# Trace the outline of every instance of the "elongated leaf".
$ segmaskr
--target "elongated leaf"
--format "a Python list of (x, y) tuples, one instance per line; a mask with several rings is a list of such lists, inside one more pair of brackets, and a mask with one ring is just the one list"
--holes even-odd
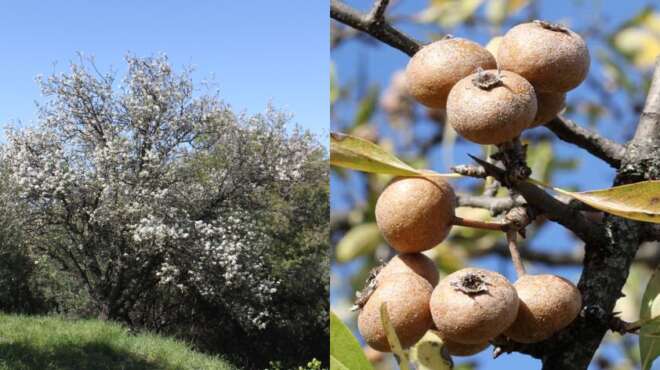
[(336, 71), (334, 63), (330, 63), (330, 105), (334, 104), (339, 97), (340, 95), (340, 90), (338, 86), (337, 76), (336, 75)]
[[(639, 337), (640, 356), (642, 364), (642, 369), (646, 370), (650, 369), (653, 362), (660, 354), (660, 338), (657, 336), (660, 331), (660, 323), (657, 319), (646, 324), (641, 327)], [(656, 270), (650, 280), (643, 295), (640, 313), (640, 320), (647, 320), (653, 317), (660, 315), (660, 270)]]
[(557, 188), (554, 188), (556, 191), (579, 200), (595, 208), (614, 215), (633, 220), (656, 223), (660, 223), (660, 180), (653, 180), (618, 186), (607, 189), (576, 193)]
[(500, 25), (506, 18), (515, 13), (520, 9), (527, 5), (530, 2), (527, 0), (489, 0), (486, 6), (485, 11), (486, 18), (492, 23), (496, 25)]
[(444, 344), (442, 340), (435, 331), (429, 330), (411, 350), (411, 358), (418, 370), (451, 370), (453, 367), (453, 363), (450, 357), (444, 353), (443, 348)]
[(331, 370), (373, 370), (372, 366), (367, 359), (357, 339), (353, 336), (351, 332), (336, 315), (333, 311), (330, 315), (330, 366)]
[(407, 176), (419, 176), (420, 172), (409, 166), (393, 155), (387, 152), (377, 145), (360, 138), (340, 133), (331, 133), (331, 151), (330, 159), (331, 165), (353, 169), (367, 172)]
[(424, 23), (437, 22), (442, 28), (452, 28), (462, 23), (471, 17), (472, 17), (484, 0), (430, 0), (430, 6), (418, 15), (418, 20)]
[(380, 307), (380, 314), (381, 322), (385, 330), (388, 341), (393, 354), (394, 354), (397, 361), (401, 370), (409, 370), (408, 356), (403, 350), (397, 335), (391, 323), (389, 315), (387, 308), (387, 302), (383, 302)]
[(371, 222), (358, 225), (350, 229), (339, 242), (337, 246), (336, 252), (337, 262), (347, 262), (359, 256), (372, 252), (383, 240), (377, 225), (375, 222)]
[(380, 92), (379, 88), (376, 86), (372, 86), (369, 90), (366, 96), (360, 101), (359, 106), (356, 113), (353, 124), (353, 129), (364, 124), (371, 118), (375, 110)]
[(441, 174), (430, 171), (421, 171), (413, 168), (379, 146), (361, 138), (341, 133), (331, 132), (330, 159), (331, 165), (341, 167), (348, 168), (365, 172), (405, 176), (444, 177), (460, 177), (456, 174)]

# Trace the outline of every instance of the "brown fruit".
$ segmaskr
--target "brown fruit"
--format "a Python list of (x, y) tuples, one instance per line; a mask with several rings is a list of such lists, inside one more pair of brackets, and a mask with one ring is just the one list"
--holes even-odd
[(590, 57), (586, 43), (579, 35), (563, 26), (541, 21), (535, 21), (518, 25), (509, 30), (504, 36), (498, 48), (497, 60), (501, 69), (515, 72), (527, 79), (538, 91), (559, 93), (568, 91), (578, 86), (586, 77), (589, 69)]
[(447, 339), (443, 339), (444, 345), (450, 355), (455, 356), (470, 356), (480, 352), (486, 349), (490, 344), (487, 340), (481, 343), (473, 344), (464, 344), (452, 341)]
[(581, 310), (582, 300), (580, 292), (571, 282), (556, 275), (523, 275), (514, 284), (521, 302), (516, 320), (511, 327), (506, 330), (505, 335), (518, 342), (525, 343), (535, 343), (546, 339), (567, 326), (575, 319)]
[(382, 303), (386, 301), (391, 323), (403, 347), (407, 348), (416, 343), (432, 325), (432, 321), (429, 309), (429, 302), (433, 288), (426, 280), (414, 274), (406, 273), (399, 273), (390, 275), (378, 283), (377, 287), (361, 310), (358, 317), (358, 330), (369, 346), (379, 351), (390, 352), (390, 347), (380, 317), (380, 308)]
[(432, 179), (417, 177), (398, 177), (393, 180), (380, 195), (376, 203), (375, 212), (377, 224), (384, 237), (393, 248), (402, 253), (412, 253), (430, 249), (440, 243), (447, 235), (453, 222), (455, 205), (455, 195), (453, 189), (445, 180), (436, 177)]
[(460, 135), (469, 140), (481, 144), (500, 144), (516, 137), (533, 122), (537, 111), (537, 103), (534, 89), (528, 81), (513, 72), (503, 71), (499, 75), (495, 69), (476, 73), (461, 80), (452, 89), (447, 100), (447, 121)]
[(375, 280), (380, 281), (390, 275), (396, 273), (413, 273), (427, 280), (432, 286), (436, 286), (439, 280), (439, 275), (438, 270), (434, 262), (429, 258), (423, 254), (419, 253), (410, 253), (398, 255), (391, 259), (379, 273)]
[(461, 79), (475, 72), (478, 68), (487, 69), (492, 69), (497, 67), (494, 56), (484, 48), (475, 42), (460, 38), (447, 38), (432, 43), (423, 47), (410, 59), (406, 69), (407, 88), (410, 95), (422, 104), (430, 108), (445, 108), (447, 97), (453, 85)]
[(530, 127), (535, 127), (546, 123), (555, 118), (560, 111), (564, 108), (566, 95), (565, 93), (549, 93), (537, 92), (536, 94), (538, 110), (533, 123)]
[(514, 288), (504, 276), (492, 271), (476, 268), (466, 268), (455, 272), (442, 279), (433, 291), (430, 303), (431, 314), (436, 327), (441, 337), (451, 341), (467, 344), (478, 344), (489, 340), (499, 335), (513, 323), (518, 312), (519, 299)]

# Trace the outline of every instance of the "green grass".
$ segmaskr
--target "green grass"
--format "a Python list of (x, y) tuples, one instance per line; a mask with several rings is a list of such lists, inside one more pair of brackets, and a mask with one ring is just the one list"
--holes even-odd
[(171, 339), (148, 334), (131, 335), (121, 325), (95, 320), (69, 320), (57, 317), (5, 315), (0, 314), (0, 370), (169, 370), (236, 369), (232, 365), (218, 358), (198, 353), (182, 342)]

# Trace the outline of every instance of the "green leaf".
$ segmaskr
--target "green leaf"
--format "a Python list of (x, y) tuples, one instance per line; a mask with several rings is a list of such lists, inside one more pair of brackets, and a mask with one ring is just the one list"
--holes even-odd
[(378, 86), (372, 86), (369, 90), (366, 96), (360, 101), (353, 124), (353, 128), (358, 127), (369, 121), (375, 111), (378, 100), (380, 93)]
[(444, 344), (441, 338), (433, 330), (429, 330), (418, 342), (411, 351), (411, 358), (415, 363), (417, 370), (451, 370), (453, 367), (453, 363), (450, 357), (445, 354), (443, 350)]
[(486, 6), (485, 11), (486, 18), (492, 23), (496, 25), (500, 25), (508, 17), (524, 7), (529, 3), (529, 0), (489, 0)]
[(339, 90), (338, 83), (336, 73), (336, 71), (334, 63), (331, 63), (330, 68), (330, 105), (334, 104), (339, 97), (340, 93), (340, 88)]
[(609, 188), (607, 189), (576, 193), (567, 191), (559, 188), (553, 188), (554, 190), (563, 194), (579, 200), (599, 210), (621, 217), (634, 220), (655, 223), (660, 223), (660, 180), (651, 180)]
[(373, 366), (368, 361), (359, 343), (352, 333), (336, 315), (335, 313), (331, 311), (330, 318), (330, 370), (342, 370), (346, 369), (351, 370), (373, 370)]
[(387, 302), (383, 302), (380, 307), (380, 314), (381, 322), (385, 330), (388, 341), (392, 352), (395, 356), (401, 370), (409, 370), (408, 356), (403, 350), (397, 335), (393, 326), (392, 326), (387, 308)]
[[(656, 335), (660, 330), (660, 322), (655, 319), (642, 326), (640, 330), (639, 337), (640, 356), (642, 363), (642, 369), (646, 370), (650, 369), (653, 362), (660, 354), (660, 338)], [(640, 312), (640, 320), (648, 320), (660, 315), (660, 270), (656, 270), (652, 276), (647, 286), (643, 296)]]
[(618, 51), (632, 61), (638, 67), (645, 68), (654, 65), (657, 55), (660, 54), (660, 13), (656, 12), (649, 8), (645, 8), (629, 22), (628, 22), (611, 37), (611, 43)]
[(359, 256), (367, 254), (373, 251), (383, 240), (376, 222), (371, 222), (358, 225), (350, 229), (339, 242), (337, 245), (336, 256), (338, 262), (347, 262)]
[(330, 157), (330, 164), (334, 166), (343, 167), (366, 172), (404, 176), (423, 176), (460, 177), (455, 174), (439, 174), (428, 171), (422, 172), (411, 167), (395, 156), (373, 143), (357, 137), (345, 134), (333, 132), (331, 134)]
[(438, 23), (441, 27), (450, 28), (457, 26), (472, 17), (484, 0), (431, 0), (430, 6), (426, 9), (418, 16), (418, 20), (425, 23), (434, 22)]

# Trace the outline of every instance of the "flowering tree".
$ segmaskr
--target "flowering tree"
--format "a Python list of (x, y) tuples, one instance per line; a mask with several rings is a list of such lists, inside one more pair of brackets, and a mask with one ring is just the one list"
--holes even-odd
[[(197, 94), (188, 70), (175, 74), (164, 56), (144, 58), (129, 56), (127, 76), (119, 82), (113, 73), (99, 73), (92, 62), (72, 65), (70, 71), (39, 80), (44, 94), (51, 99), (40, 107), (39, 124), (34, 128), (10, 131), (4, 156), (11, 179), (18, 190), (27, 243), (40, 255), (75, 273), (89, 293), (101, 317), (138, 325), (166, 319), (168, 310), (181, 310), (181, 305), (191, 304), (190, 296), (225, 315), (225, 320), (235, 322), (245, 334), (280, 327), (287, 314), (278, 301), (289, 287), (282, 277), (293, 267), (282, 264), (301, 252), (281, 253), (277, 222), (293, 222), (302, 214), (278, 212), (268, 200), (277, 199), (284, 203), (295, 199), (296, 191), (313, 178), (317, 181), (328, 175), (313, 164), (326, 156), (310, 134), (285, 130), (290, 117), (271, 108), (257, 116), (237, 115), (214, 94)], [(327, 295), (304, 300), (305, 320), (324, 323), (327, 318)], [(313, 286), (325, 287), (322, 273), (318, 280), (307, 280)], [(311, 268), (323, 271), (324, 260), (319, 258)], [(317, 242), (317, 255), (326, 245)], [(327, 203), (326, 192), (316, 195)]]

